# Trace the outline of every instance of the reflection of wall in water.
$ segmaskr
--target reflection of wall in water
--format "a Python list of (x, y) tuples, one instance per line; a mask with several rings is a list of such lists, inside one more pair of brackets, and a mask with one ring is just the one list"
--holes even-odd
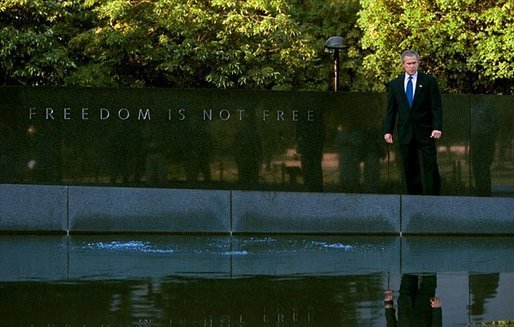
[[(24, 314), (11, 314), (5, 317), (11, 326), (47, 324), (66, 325), (116, 325), (131, 326), (135, 324), (147, 326), (215, 326), (306, 325), (329, 326), (336, 322), (349, 326), (358, 325), (361, 320), (373, 317), (376, 321), (380, 316), (380, 307), (364, 310), (358, 305), (380, 299), (382, 292), (381, 275), (364, 275), (362, 276), (344, 276), (328, 278), (292, 279), (278, 279), (270, 277), (256, 277), (236, 279), (208, 279), (166, 278), (161, 281), (152, 280), (90, 281), (71, 283), (35, 283), (28, 285), (21, 283), (12, 283), (3, 288), (5, 299), (10, 298), (8, 302), (0, 300), (3, 308), (10, 308), (11, 313), (23, 310)], [(28, 288), (32, 289), (29, 295), (24, 291)]]

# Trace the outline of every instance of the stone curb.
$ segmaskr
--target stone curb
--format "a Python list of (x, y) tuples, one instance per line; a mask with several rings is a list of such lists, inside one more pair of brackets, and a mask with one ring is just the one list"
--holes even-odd
[(507, 235), (514, 234), (514, 201), (510, 198), (442, 197), (396, 195), (278, 192), (211, 190), (133, 188), (72, 186), (24, 185), (5, 185), (0, 185), (0, 231), (6, 233), (137, 233), (204, 233), (227, 234), (373, 234), (401, 235), (406, 234), (494, 234)]

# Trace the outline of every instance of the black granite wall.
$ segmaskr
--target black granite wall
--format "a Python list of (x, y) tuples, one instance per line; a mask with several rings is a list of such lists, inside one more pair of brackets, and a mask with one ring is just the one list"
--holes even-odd
[[(226, 189), (401, 194), (405, 193), (396, 145), (386, 146), (382, 138), (382, 126), (386, 103), (386, 95), (323, 92), (145, 89), (1, 87), (0, 95), (0, 181), (4, 183), (21, 183), (79, 185), (104, 185), (214, 189)], [(443, 195), (511, 196), (514, 192), (514, 96), (443, 95), (444, 119), (443, 137), (439, 142), (439, 163), (443, 180)]]

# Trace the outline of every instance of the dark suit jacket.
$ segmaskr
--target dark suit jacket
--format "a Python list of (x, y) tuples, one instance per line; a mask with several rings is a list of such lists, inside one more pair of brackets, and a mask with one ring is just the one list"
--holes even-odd
[(433, 76), (419, 72), (418, 75), (412, 108), (409, 108), (404, 87), (404, 74), (402, 74), (390, 82), (388, 86), (388, 100), (385, 124), (385, 133), (393, 134), (396, 119), (398, 116), (398, 135), (400, 144), (408, 144), (413, 137), (420, 143), (429, 143), (432, 130), (438, 130), (442, 131), (442, 109), (440, 92), (437, 81)]

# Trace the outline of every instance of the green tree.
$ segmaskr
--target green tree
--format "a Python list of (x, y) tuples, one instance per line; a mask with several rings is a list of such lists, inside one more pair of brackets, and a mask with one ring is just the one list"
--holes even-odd
[(23, 0), (9, 0), (0, 5), (0, 29), (2, 48), (0, 63), (4, 84), (61, 85), (201, 87), (288, 89), (330, 89), (331, 66), (330, 55), (323, 53), (323, 43), (330, 35), (344, 35), (349, 41), (350, 60), (343, 59), (343, 71), (350, 73), (343, 80), (345, 89), (351, 89), (352, 79), (360, 67), (358, 45), (359, 32), (355, 27), (356, 13), (359, 7), (358, 0), (276, 0), (272, 1), (254, 0), (104, 0), (68, 1), (46, 0), (29, 1)]
[(421, 68), (439, 77), (442, 88), (447, 92), (484, 93), (512, 93), (514, 73), (514, 3), (510, 0), (485, 0), (481, 1), (469, 0), (415, 0), (411, 1), (395, 0), (361, 0), (363, 10), (359, 12), (358, 26), (363, 30), (362, 47), (368, 51), (363, 60), (363, 74), (368, 76), (369, 88), (374, 91), (384, 91), (386, 83), (401, 71), (399, 55), (405, 49), (414, 49), (420, 51), (421, 61)]
[(362, 58), (362, 54), (360, 44), (361, 33), (356, 24), (357, 18), (357, 14), (360, 8), (360, 4), (358, 0), (297, 0), (295, 3), (295, 11), (291, 14), (300, 25), (305, 34), (309, 35), (312, 41), (312, 46), (317, 52), (317, 61), (315, 66), (310, 66), (311, 69), (306, 73), (305, 79), (307, 83), (318, 83), (319, 89), (326, 90), (332, 89), (331, 82), (332, 84), (333, 69), (331, 56), (324, 52), (324, 43), (331, 36), (339, 35), (345, 38), (346, 48), (341, 53), (340, 88), (347, 91), (357, 91), (362, 89), (362, 85), (365, 84), (365, 77), (361, 74)]
[(200, 87), (331, 90), (332, 67), (330, 55), (323, 52), (323, 43), (330, 35), (344, 36), (348, 46), (341, 59), (341, 85), (343, 89), (353, 91), (384, 91), (386, 83), (400, 71), (399, 53), (406, 48), (418, 49), (422, 57), (422, 68), (439, 77), (444, 91), (474, 93), (512, 93), (514, 68), (514, 5), (512, 0), (435, 0), (415, 0), (407, 2), (398, 0), (186, 0), (5, 0), (0, 3), (0, 84), (52, 85)]
[(94, 12), (99, 23), (92, 28), (76, 36), (70, 43), (74, 53), (84, 52), (79, 69), (66, 80), (68, 84), (89, 84), (95, 80), (105, 81), (107, 77), (113, 78), (113, 84), (133, 86), (140, 85), (182, 87), (259, 88), (288, 88), (297, 83), (299, 74), (315, 61), (316, 53), (310, 46), (308, 35), (303, 35), (298, 25), (287, 13), (291, 9), (282, 1), (233, 1), (223, 0), (201, 1), (168, 0), (146, 1), (111, 1), (91, 1), (88, 9)]
[(69, 29), (67, 22), (70, 17), (70, 10), (73, 6), (72, 1), (54, 1), (36, 0), (32, 1), (16, 0), (5, 0), (0, 3), (0, 84), (25, 84), (34, 85), (57, 84), (62, 83), (63, 78), (74, 68), (74, 62), (70, 60), (66, 46), (65, 31)]
[(333, 10), (343, 3), (354, 3), (347, 16), (355, 18), (357, 1), (332, 1), (330, 7), (326, 2), (318, 0), (290, 2), (283, 0), (268, 1), (256, 0), (243, 1), (239, 0), (190, 0), (122, 1), (118, 0), (102, 1), (90, 1), (89, 10), (96, 14), (99, 22), (95, 27), (77, 36), (70, 44), (75, 54), (84, 49), (85, 56), (76, 72), (66, 80), (70, 84), (89, 84), (95, 81), (105, 81), (107, 75), (115, 79), (114, 84), (183, 87), (253, 88), (282, 89), (327, 89), (327, 65), (320, 61), (323, 49), (323, 43), (329, 28), (337, 28), (338, 24), (327, 27), (322, 17), (329, 17), (334, 21), (341, 17), (337, 15), (342, 10)]

